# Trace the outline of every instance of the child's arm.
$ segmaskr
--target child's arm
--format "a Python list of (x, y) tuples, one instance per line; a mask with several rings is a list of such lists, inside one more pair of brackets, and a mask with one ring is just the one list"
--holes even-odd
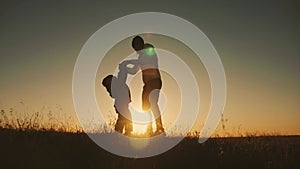
[(127, 77), (128, 72), (127, 72), (126, 68), (122, 67), (119, 66), (119, 71), (117, 77), (118, 78), (120, 82), (125, 83), (126, 83)]

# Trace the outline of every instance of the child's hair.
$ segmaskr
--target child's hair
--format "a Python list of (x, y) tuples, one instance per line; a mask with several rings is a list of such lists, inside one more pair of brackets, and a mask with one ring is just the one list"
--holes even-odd
[(142, 50), (144, 47), (144, 40), (139, 36), (135, 36), (132, 41), (132, 46), (135, 50), (136, 51)]
[(109, 91), (107, 92), (111, 92), (111, 85), (113, 77), (113, 75), (109, 75), (105, 77), (102, 81), (102, 85), (105, 87), (107, 87), (105, 88)]

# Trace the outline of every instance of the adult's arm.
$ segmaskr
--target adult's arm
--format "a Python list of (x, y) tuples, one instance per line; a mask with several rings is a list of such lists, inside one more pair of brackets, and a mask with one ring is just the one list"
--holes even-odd
[[(132, 75), (136, 74), (139, 70), (140, 69), (140, 65), (139, 60), (135, 59), (131, 60), (126, 60), (119, 64), (119, 69), (125, 69), (128, 71), (126, 72)], [(127, 67), (128, 64), (132, 64), (134, 66), (130, 68), (131, 67)]]

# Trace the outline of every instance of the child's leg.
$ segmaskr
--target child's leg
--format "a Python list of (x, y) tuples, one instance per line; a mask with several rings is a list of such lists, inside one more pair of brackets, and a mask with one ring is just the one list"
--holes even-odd
[(131, 120), (126, 119), (125, 130), (125, 135), (131, 135), (133, 129)]
[(123, 116), (125, 131), (125, 135), (130, 135), (133, 129), (132, 125), (132, 121), (131, 114), (128, 108), (124, 110), (124, 112), (126, 115), (126, 117)]
[(122, 134), (123, 132), (123, 126), (124, 128), (123, 123), (122, 121), (124, 120), (122, 118), (123, 116), (119, 113), (117, 109), (116, 110), (116, 114), (117, 112), (118, 116), (115, 126), (115, 131), (116, 131)]
[(121, 114), (119, 114), (120, 127), (121, 126), (122, 128), (122, 132), (124, 128), (125, 132), (124, 134), (129, 136), (131, 134), (132, 130), (132, 124), (131, 120), (127, 119), (126, 117)]

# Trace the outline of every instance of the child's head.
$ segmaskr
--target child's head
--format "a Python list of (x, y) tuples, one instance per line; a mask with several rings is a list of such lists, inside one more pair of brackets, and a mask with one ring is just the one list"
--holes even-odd
[(110, 95), (111, 96), (112, 96), (111, 93), (111, 85), (113, 77), (113, 75), (109, 75), (107, 76), (102, 80), (102, 84), (106, 89)]
[(134, 51), (139, 51), (143, 49), (144, 47), (144, 40), (139, 36), (135, 36), (132, 41), (132, 47), (136, 50)]

